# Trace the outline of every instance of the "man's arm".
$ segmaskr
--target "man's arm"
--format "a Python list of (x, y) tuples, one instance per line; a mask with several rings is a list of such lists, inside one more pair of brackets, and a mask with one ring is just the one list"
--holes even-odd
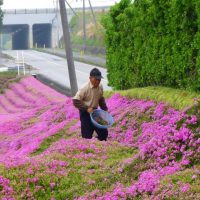
[(99, 105), (101, 109), (107, 111), (108, 110), (105, 100), (104, 96), (103, 98), (102, 96), (99, 100)]
[(89, 108), (85, 105), (84, 105), (82, 101), (77, 99), (73, 99), (73, 105), (80, 110), (85, 111)]
[(73, 98), (72, 101), (73, 101), (73, 105), (78, 109), (84, 111), (86, 111), (88, 108), (84, 103), (82, 100), (84, 99), (85, 95), (85, 89), (83, 86), (76, 94)]

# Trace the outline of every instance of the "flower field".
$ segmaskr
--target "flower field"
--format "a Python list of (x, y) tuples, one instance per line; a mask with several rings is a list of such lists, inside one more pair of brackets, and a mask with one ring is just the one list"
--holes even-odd
[(62, 199), (91, 200), (153, 199), (157, 200), (164, 199), (200, 199), (200, 99), (194, 99), (194, 105), (181, 111), (175, 109), (166, 104), (147, 100), (132, 99), (115, 94), (106, 99), (109, 110), (115, 120), (114, 126), (110, 128), (108, 141), (100, 142), (95, 138), (88, 140), (80, 138), (80, 131), (79, 114), (72, 104), (71, 98), (65, 96), (42, 84), (32, 77), (26, 77), (19, 82), (10, 84), (8, 89), (0, 97), (0, 198), (5, 200), (24, 199), (41, 199), (58, 200)]

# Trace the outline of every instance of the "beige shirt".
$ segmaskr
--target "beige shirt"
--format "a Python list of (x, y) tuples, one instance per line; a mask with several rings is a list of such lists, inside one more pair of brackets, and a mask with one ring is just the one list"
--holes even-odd
[(87, 83), (82, 87), (81, 88), (76, 94), (73, 98), (74, 99), (76, 99), (82, 101), (84, 105), (88, 106), (89, 107), (97, 108), (99, 104), (99, 100), (103, 95), (103, 86), (101, 84), (96, 88), (92, 85), (90, 81)]

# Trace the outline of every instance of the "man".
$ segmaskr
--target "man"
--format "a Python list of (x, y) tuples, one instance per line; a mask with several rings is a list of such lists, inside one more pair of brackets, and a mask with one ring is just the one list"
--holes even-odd
[(106, 140), (108, 136), (108, 130), (106, 129), (100, 129), (94, 126), (91, 121), (90, 117), (90, 113), (99, 106), (100, 106), (100, 108), (106, 111), (108, 110), (105, 100), (103, 96), (103, 88), (101, 84), (100, 84), (102, 76), (100, 71), (96, 68), (94, 68), (90, 71), (90, 75), (89, 80), (76, 94), (73, 99), (73, 103), (75, 107), (79, 109), (81, 125), (81, 133), (82, 137), (87, 139), (91, 139), (94, 131), (95, 130), (97, 134), (100, 141)]

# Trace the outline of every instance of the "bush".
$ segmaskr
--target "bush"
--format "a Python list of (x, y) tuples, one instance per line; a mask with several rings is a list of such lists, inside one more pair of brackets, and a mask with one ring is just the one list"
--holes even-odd
[(200, 3), (196, 0), (192, 1), (186, 0), (181, 1), (175, 0), (170, 0), (166, 1), (162, 0), (146, 0), (134, 1), (134, 3), (130, 0), (121, 0), (121, 2), (112, 7), (109, 12), (102, 21), (103, 25), (106, 30), (105, 43), (106, 41), (107, 57), (108, 79), (110, 85), (117, 89), (126, 89), (134, 87), (155, 86), (164, 86), (178, 88), (186, 88), (191, 90), (200, 91), (200, 60), (199, 49), (200, 41), (199, 37), (200, 15), (198, 11), (200, 8)]

